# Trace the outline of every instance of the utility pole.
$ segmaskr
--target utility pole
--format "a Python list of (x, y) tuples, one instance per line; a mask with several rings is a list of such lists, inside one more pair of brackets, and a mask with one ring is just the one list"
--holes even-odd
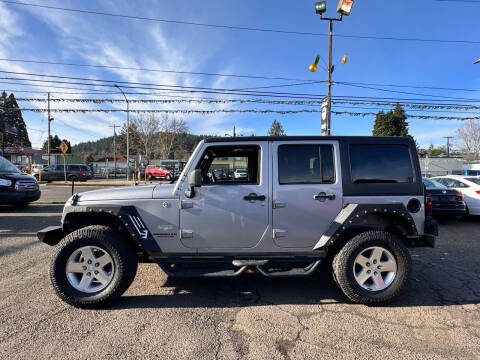
[(236, 130), (234, 125), (233, 130), (233, 137), (237, 136), (236, 135)]
[[(1, 137), (2, 143), (2, 157), (5, 157), (5, 139), (6, 123), (5, 125), (6, 120), (5, 120), (3, 112), (4, 112), (4, 106), (2, 106), (2, 107), (0, 110), (0, 125), (3, 127), (1, 128), (2, 134), (2, 139)], [(3, 103), (3, 105), (5, 104), (5, 100), (2, 99)]]
[(109, 127), (113, 127), (114, 133), (113, 145), (114, 159), (114, 178), (116, 178), (116, 173), (117, 169), (116, 162), (116, 128), (120, 126), (117, 125), (115, 124)]
[(452, 139), (455, 137), (451, 136), (445, 136), (447, 137), (443, 137), (447, 140), (447, 158), (451, 157), (450, 156), (450, 139)]
[[(328, 77), (327, 108), (325, 123), (324, 125), (322, 119), (322, 136), (331, 136), (331, 97), (332, 77), (332, 73), (334, 69), (332, 63), (333, 21), (342, 21), (344, 15), (348, 16), (350, 14), (351, 8), (353, 5), (353, 0), (340, 0), (337, 7), (337, 11), (340, 15), (339, 18), (324, 18), (323, 15), (326, 11), (326, 1), (316, 2), (315, 7), (316, 14), (320, 15), (320, 20), (324, 20), (329, 21), (328, 44), (328, 64), (327, 73)], [(310, 71), (316, 71), (316, 66), (317, 60), (315, 64), (315, 69)]]
[(51, 129), (50, 122), (54, 120), (50, 115), (50, 92), (48, 92), (48, 100), (47, 104), (48, 111), (47, 109), (48, 128), (47, 148), (48, 161), (47, 163), (49, 167), (51, 164), (50, 156), (51, 152), (51, 137), (50, 132), (51, 134)]
[(130, 127), (129, 114), (129, 103), (128, 99), (122, 89), (119, 85), (115, 84), (114, 87), (118, 88), (123, 95), (125, 99), (127, 106), (127, 111), (126, 109), (127, 115), (127, 162), (127, 181), (131, 180), (130, 179), (130, 175), (129, 150), (129, 131)]

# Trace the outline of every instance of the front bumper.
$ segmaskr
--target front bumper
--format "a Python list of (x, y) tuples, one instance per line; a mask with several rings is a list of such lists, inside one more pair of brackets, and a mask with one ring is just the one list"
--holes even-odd
[(40, 241), (51, 246), (53, 246), (57, 244), (65, 235), (63, 230), (61, 226), (49, 226), (37, 232), (37, 236)]
[(34, 191), (0, 191), (0, 204), (8, 204), (27, 203), (35, 201), (39, 199), (41, 195), (41, 190), (36, 190)]

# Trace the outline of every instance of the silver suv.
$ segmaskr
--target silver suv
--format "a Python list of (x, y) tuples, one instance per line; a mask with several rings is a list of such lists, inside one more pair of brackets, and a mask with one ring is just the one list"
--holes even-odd
[[(288, 276), (306, 276), (314, 273), (323, 261), (332, 264), (335, 281), (352, 302), (372, 305), (388, 303), (404, 290), (411, 271), (410, 255), (407, 246), (434, 246), (438, 226), (429, 216), (415, 144), (412, 138), (354, 137), (240, 137), (236, 138), (213, 138), (200, 142), (176, 183), (129, 187), (92, 191), (71, 196), (64, 208), (61, 226), (52, 226), (40, 231), (37, 236), (44, 243), (56, 246), (56, 254), (51, 265), (51, 278), (57, 294), (66, 302), (79, 307), (89, 308), (102, 306), (120, 296), (129, 286), (135, 277), (138, 262), (155, 262), (170, 276), (236, 276), (254, 271), (269, 277)], [(220, 169), (227, 175), (242, 172), (242, 176), (210, 176)]]

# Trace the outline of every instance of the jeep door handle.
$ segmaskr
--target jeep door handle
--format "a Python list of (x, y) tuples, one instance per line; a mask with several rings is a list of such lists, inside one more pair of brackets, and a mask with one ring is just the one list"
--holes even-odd
[(335, 194), (326, 194), (325, 192), (321, 192), (313, 196), (313, 199), (316, 200), (334, 200), (335, 198)]
[(258, 200), (261, 201), (265, 201), (266, 198), (265, 195), (258, 195), (255, 193), (250, 193), (250, 194), (243, 197), (244, 200), (249, 201), (254, 201)]

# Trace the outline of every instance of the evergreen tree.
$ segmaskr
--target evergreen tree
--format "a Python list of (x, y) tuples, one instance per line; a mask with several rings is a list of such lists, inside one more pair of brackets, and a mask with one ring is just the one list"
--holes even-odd
[(408, 136), (408, 127), (407, 116), (403, 108), (400, 104), (397, 104), (395, 108), (385, 113), (383, 111), (379, 111), (376, 115), (375, 122), (373, 130), (373, 136)]
[(3, 92), (0, 98), (0, 111), (2, 111), (6, 127), (12, 128), (16, 130), (16, 135), (8, 133), (5, 134), (5, 146), (14, 146), (31, 147), (31, 142), (30, 142), (25, 122), (24, 123), (23, 117), (13, 93), (7, 97), (7, 93)]
[(281, 123), (276, 120), (274, 120), (268, 133), (268, 136), (284, 136), (286, 135), (281, 124)]
[[(66, 143), (68, 147), (67, 153), (71, 153), (71, 145), (69, 141), (65, 139), (61, 139), (57, 136), (59, 135), (53, 135), (55, 136), (50, 135), (50, 147), (51, 153), (60, 153), (59, 147), (62, 141)], [(43, 144), (43, 150), (46, 151), (48, 150), (48, 146), (47, 139)]]

